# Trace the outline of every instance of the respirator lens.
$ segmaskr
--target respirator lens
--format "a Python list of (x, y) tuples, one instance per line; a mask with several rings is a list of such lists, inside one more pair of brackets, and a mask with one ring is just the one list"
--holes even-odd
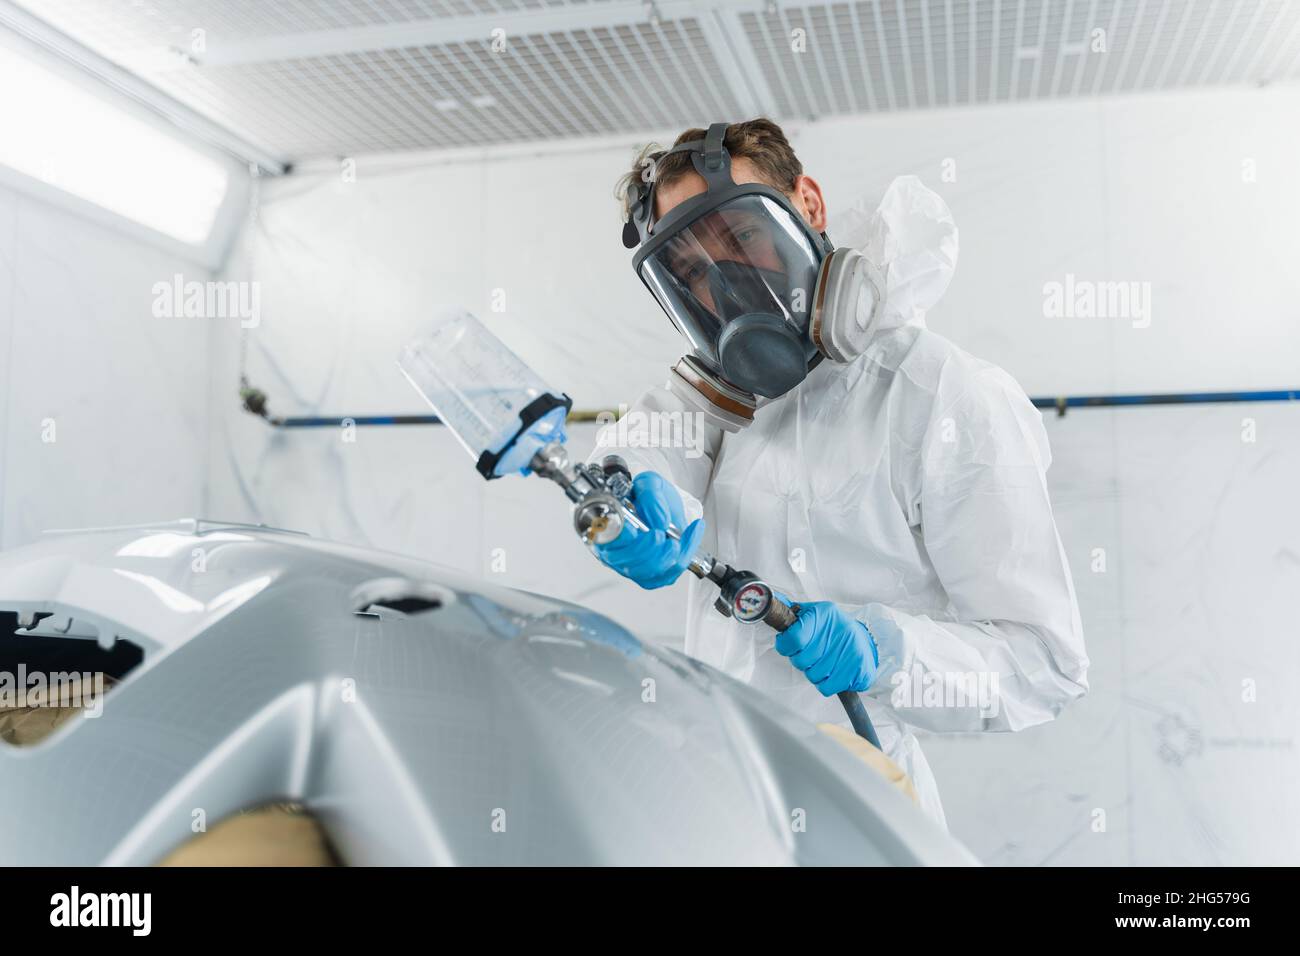
[(806, 339), (810, 308), (821, 256), (795, 213), (769, 196), (753, 194), (733, 199), (681, 226), (640, 264), (643, 279), (699, 357), (720, 370), (719, 346), (729, 325), (735, 322), (772, 329), (783, 325), (789, 338)]

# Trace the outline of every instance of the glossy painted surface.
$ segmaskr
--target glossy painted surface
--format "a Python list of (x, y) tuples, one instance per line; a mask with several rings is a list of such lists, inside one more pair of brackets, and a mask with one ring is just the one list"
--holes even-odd
[[(276, 799), (302, 800), (323, 822), (345, 861), (360, 864), (609, 864), (966, 863), (972, 858), (895, 790), (834, 743), (760, 694), (680, 654), (641, 641), (607, 619), (571, 604), (495, 587), (428, 563), (264, 529), (183, 520), (151, 527), (60, 534), (0, 555), (0, 610), (55, 613), (142, 645), (145, 661), (106, 696), (100, 718), (79, 718), (28, 750), (0, 746), (0, 864), (151, 863), (188, 837), (200, 815), (210, 826), (230, 813)], [(431, 609), (405, 612), (380, 605), (411, 597)]]

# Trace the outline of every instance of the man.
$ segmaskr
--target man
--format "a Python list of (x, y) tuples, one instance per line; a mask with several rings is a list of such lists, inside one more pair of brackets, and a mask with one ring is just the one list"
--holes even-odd
[[(800, 607), (797, 623), (781, 634), (718, 614), (714, 584), (692, 579), (685, 645), (686, 652), (758, 687), (814, 721), (844, 721), (839, 692), (860, 691), (886, 752), (912, 776), (925, 811), (944, 823), (935, 783), (911, 728), (943, 732), (1012, 731), (1050, 720), (1071, 700), (1085, 693), (1087, 661), (1073, 587), (1044, 480), (1051, 456), (1040, 416), (1011, 377), (924, 328), (923, 312), (942, 294), (955, 263), (956, 233), (942, 200), (909, 177), (894, 183), (874, 222), (867, 254), (833, 248), (825, 233), (828, 211), (820, 187), (804, 170), (778, 125), (760, 120), (684, 132), (669, 151), (645, 153), (627, 179), (625, 245), (638, 247), (633, 266), (691, 347), (667, 386), (647, 391), (631, 409), (652, 430), (658, 417), (696, 414), (703, 422), (704, 449), (655, 446), (649, 435), (628, 435), (620, 449), (636, 474), (634, 504), (650, 531), (627, 527), (615, 542), (595, 548), (602, 561), (648, 589), (672, 584), (701, 548), (758, 573)], [(683, 496), (704, 518), (687, 524)]]

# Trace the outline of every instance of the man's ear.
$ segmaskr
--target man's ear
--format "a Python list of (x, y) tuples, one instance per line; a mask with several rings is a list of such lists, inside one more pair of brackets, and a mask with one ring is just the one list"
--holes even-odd
[(814, 179), (806, 175), (801, 175), (796, 180), (793, 196), (794, 204), (814, 231), (819, 233), (824, 232), (827, 224), (827, 210), (820, 186)]

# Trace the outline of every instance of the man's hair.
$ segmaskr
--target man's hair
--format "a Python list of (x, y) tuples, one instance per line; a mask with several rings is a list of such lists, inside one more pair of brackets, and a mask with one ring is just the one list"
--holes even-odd
[[(729, 125), (724, 136), (723, 144), (732, 159), (745, 158), (752, 163), (765, 183), (787, 194), (793, 194), (796, 181), (803, 173), (803, 167), (780, 126), (769, 119), (763, 117)], [(644, 147), (638, 154), (631, 170), (618, 181), (616, 197), (622, 202), (624, 218), (629, 214), (628, 187), (639, 180), (648, 181), (651, 174), (659, 187), (670, 186), (694, 171), (689, 151), (662, 156), (665, 148), (653, 143)], [(673, 146), (704, 138), (706, 129), (692, 128), (681, 133), (674, 142)]]

